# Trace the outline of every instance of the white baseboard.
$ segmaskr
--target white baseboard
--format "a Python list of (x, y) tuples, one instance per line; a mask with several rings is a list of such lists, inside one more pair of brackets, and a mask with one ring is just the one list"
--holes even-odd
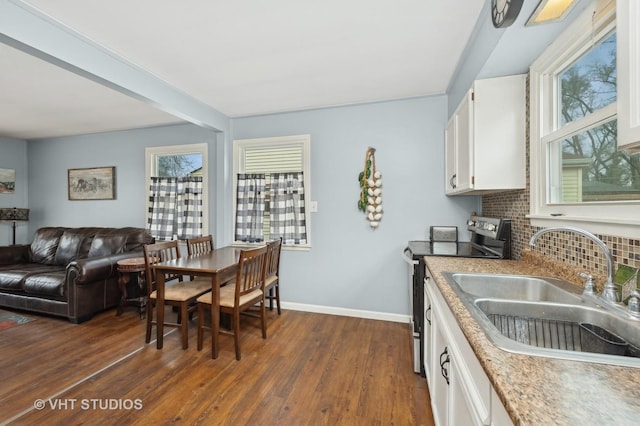
[(380, 320), (393, 322), (406, 323), (410, 323), (410, 317), (407, 315), (360, 310), (342, 308), (336, 307), (304, 304), (288, 302), (282, 302), (282, 308), (286, 309), (306, 312), (310, 312), (343, 316)]

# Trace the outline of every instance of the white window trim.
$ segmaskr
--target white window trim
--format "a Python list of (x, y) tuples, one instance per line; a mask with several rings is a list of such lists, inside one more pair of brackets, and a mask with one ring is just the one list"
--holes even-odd
[(173, 145), (169, 146), (149, 147), (145, 147), (145, 202), (144, 223), (146, 228), (148, 219), (147, 215), (149, 210), (149, 191), (152, 173), (156, 173), (157, 157), (161, 156), (191, 154), (202, 154), (203, 200), (203, 206), (202, 210), (203, 214), (202, 231), (204, 236), (210, 234), (209, 227), (209, 209), (208, 194), (210, 190), (209, 186), (208, 149), (208, 143), (197, 143), (195, 144)]
[(283, 250), (292, 250), (309, 251), (311, 248), (312, 237), (311, 236), (311, 190), (310, 145), (310, 134), (303, 135), (297, 135), (281, 137), (257, 138), (233, 140), (233, 147), (232, 186), (232, 233), (234, 241), (232, 245), (244, 247), (245, 246), (250, 247), (260, 245), (260, 243), (247, 243), (235, 241), (235, 228), (237, 197), (237, 174), (244, 170), (244, 166), (243, 161), (245, 157), (244, 151), (249, 148), (253, 148), (269, 146), (275, 148), (279, 146), (284, 146), (289, 147), (293, 145), (302, 146), (303, 152), (303, 156), (305, 203), (305, 217), (307, 240), (307, 244), (291, 245), (282, 245)]
[[(609, 235), (622, 235), (632, 238), (640, 238), (640, 201), (602, 202), (583, 204), (555, 204), (547, 203), (547, 172), (546, 142), (558, 138), (575, 130), (569, 125), (559, 131), (555, 131), (557, 114), (543, 105), (543, 99), (558, 96), (554, 75), (570, 64), (590, 46), (589, 42), (593, 37), (596, 41), (615, 28), (615, 2), (593, 1), (593, 7), (588, 7), (585, 11), (530, 67), (530, 214), (526, 217), (530, 218), (532, 226), (546, 227), (551, 226), (579, 226), (594, 233)], [(593, 114), (589, 119), (594, 123), (614, 117), (618, 111), (615, 103)]]

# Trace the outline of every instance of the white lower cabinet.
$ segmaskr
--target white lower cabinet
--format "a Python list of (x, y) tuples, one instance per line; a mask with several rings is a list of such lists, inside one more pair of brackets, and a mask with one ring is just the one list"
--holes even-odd
[(431, 364), (430, 368), (431, 374), (431, 380), (430, 393), (432, 408), (434, 419), (436, 425), (446, 425), (450, 424), (448, 417), (451, 410), (449, 393), (450, 375), (450, 357), (449, 350), (446, 339), (442, 333), (442, 329), (437, 325), (438, 317), (433, 314), (432, 319), (431, 360)]
[(491, 394), (491, 425), (499, 426), (504, 425), (509, 425), (513, 424), (511, 418), (505, 408), (502, 404), (498, 396), (492, 387)]
[[(432, 355), (430, 348), (431, 348), (432, 330), (432, 315), (430, 298), (426, 291), (427, 285), (431, 277), (427, 274), (424, 280), (424, 301), (423, 305), (425, 310), (424, 314), (423, 329), (424, 336), (423, 341), (423, 351), (424, 365), (423, 365), (425, 373), (429, 386), (431, 386), (432, 378), (430, 367), (431, 363)], [(430, 392), (431, 388), (429, 388)]]
[(430, 337), (425, 338), (425, 354), (429, 351), (429, 357), (425, 357), (425, 369), (429, 383), (429, 388), (434, 419), (437, 426), (478, 425), (512, 425), (511, 420), (474, 353), (427, 269), (427, 279), (425, 279), (425, 316), (428, 307), (432, 308), (428, 312), (430, 323), (425, 322), (425, 329), (429, 328)]

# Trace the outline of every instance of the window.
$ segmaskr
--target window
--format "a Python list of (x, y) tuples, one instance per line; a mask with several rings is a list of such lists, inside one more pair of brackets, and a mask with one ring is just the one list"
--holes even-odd
[(146, 225), (152, 236), (158, 240), (185, 239), (208, 234), (207, 193), (208, 172), (207, 167), (207, 144), (191, 144), (184, 145), (146, 148), (146, 192), (147, 196), (146, 211)]
[(284, 245), (291, 247), (310, 248), (310, 217), (308, 208), (310, 197), (310, 135), (305, 135), (284, 137), (237, 140), (233, 143), (234, 237), (235, 243), (261, 243), (282, 237)]
[(640, 204), (640, 156), (617, 150), (617, 40), (614, 4), (605, 4), (601, 10), (586, 10), (558, 40), (548, 48), (530, 69), (531, 131), (530, 137), (531, 151), (531, 216), (533, 226), (547, 226), (552, 222), (581, 223), (593, 232), (619, 234), (616, 226), (640, 225), (636, 215)]

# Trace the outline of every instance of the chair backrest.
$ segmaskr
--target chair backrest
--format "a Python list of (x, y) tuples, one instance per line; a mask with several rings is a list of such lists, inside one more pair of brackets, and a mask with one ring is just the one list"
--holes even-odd
[(242, 250), (240, 255), (236, 279), (235, 303), (238, 304), (240, 297), (262, 287), (264, 291), (264, 286), (267, 262), (267, 246), (246, 250)]
[(188, 255), (202, 254), (212, 252), (214, 249), (213, 239), (211, 235), (206, 235), (208, 236), (197, 237), (186, 240), (187, 245), (187, 249)]
[[(168, 241), (145, 245), (144, 250), (148, 295), (155, 289), (155, 276), (151, 268), (153, 264), (170, 260), (180, 258), (180, 252), (177, 239), (176, 240)], [(165, 281), (167, 282), (176, 279), (183, 280), (182, 275), (165, 275)]]
[(279, 272), (280, 257), (282, 242), (282, 238), (269, 242), (267, 248), (268, 253), (267, 258), (267, 266), (266, 277), (278, 276)]

